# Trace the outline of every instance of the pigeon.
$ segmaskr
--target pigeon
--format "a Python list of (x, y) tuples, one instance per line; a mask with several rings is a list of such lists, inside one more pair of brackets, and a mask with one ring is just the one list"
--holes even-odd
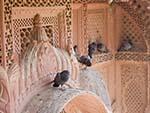
[(60, 73), (58, 72), (55, 77), (54, 80), (49, 84), (54, 83), (53, 86), (54, 87), (59, 87), (61, 84), (61, 88), (69, 79), (70, 74), (68, 70), (65, 70)]
[(88, 67), (92, 66), (92, 60), (90, 56), (81, 56), (78, 60), (80, 63), (86, 66), (85, 69)]
[(121, 45), (119, 49), (117, 50), (120, 51), (127, 51), (131, 50), (132, 47), (133, 49), (133, 44), (131, 40), (130, 39), (126, 40), (128, 39), (124, 40), (123, 40)]
[(97, 51), (103, 53), (107, 53), (108, 51), (107, 47), (102, 43), (97, 43)]
[(79, 56), (77, 48), (77, 46), (76, 44), (73, 48), (75, 57), (78, 59)]
[(77, 46), (76, 44), (73, 48), (74, 52), (77, 53)]
[(94, 42), (92, 42), (92, 43), (88, 45), (88, 55), (91, 59), (93, 55), (96, 51), (97, 49), (97, 44)]

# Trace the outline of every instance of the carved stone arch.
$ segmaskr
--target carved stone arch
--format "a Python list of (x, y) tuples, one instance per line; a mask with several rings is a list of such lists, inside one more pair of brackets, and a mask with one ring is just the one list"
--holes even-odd
[[(34, 97), (28, 104), (25, 109), (22, 113), (27, 113), (25, 112), (32, 113), (33, 110), (37, 111), (40, 113), (60, 113), (65, 111), (67, 113), (74, 113), (75, 109), (73, 106), (73, 108), (70, 106), (74, 105), (80, 110), (83, 112), (89, 111), (87, 112), (92, 113), (109, 113), (108, 109), (104, 104), (102, 100), (96, 95), (93, 93), (89, 91), (80, 90), (76, 89), (67, 89), (64, 91), (58, 89), (52, 88), (50, 88), (46, 90), (41, 92), (39, 95)], [(39, 100), (40, 98), (41, 100), (41, 104), (36, 104)], [(32, 107), (37, 108), (35, 109), (29, 109)], [(78, 104), (75, 102), (79, 102)], [(69, 111), (71, 110), (72, 112)], [(88, 102), (89, 101), (91, 102)], [(83, 107), (80, 107), (81, 106)]]
[(81, 70), (80, 74), (78, 78), (79, 78), (79, 86), (84, 89), (87, 90), (88, 90), (94, 93), (104, 102), (105, 106), (107, 106), (107, 107), (110, 112), (112, 111), (111, 102), (108, 91), (107, 87), (103, 78), (102, 74), (97, 71), (94, 70), (94, 69), (88, 68), (90, 69), (83, 70), (85, 69)]
[(81, 112), (86, 113), (86, 112), (93, 113), (109, 113), (108, 109), (106, 107), (99, 97), (94, 95), (95, 94), (86, 93), (85, 94), (81, 94), (75, 97), (71, 100), (70, 99), (70, 103), (69, 101), (64, 108), (64, 111), (67, 113), (77, 113), (75, 112), (83, 113)]

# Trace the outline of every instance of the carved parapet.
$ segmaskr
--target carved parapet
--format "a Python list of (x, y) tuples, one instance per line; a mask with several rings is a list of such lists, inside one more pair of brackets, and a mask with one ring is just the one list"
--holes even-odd
[(102, 54), (95, 54), (94, 57), (93, 62), (94, 64), (108, 61), (113, 60), (113, 54), (111, 53), (104, 53)]

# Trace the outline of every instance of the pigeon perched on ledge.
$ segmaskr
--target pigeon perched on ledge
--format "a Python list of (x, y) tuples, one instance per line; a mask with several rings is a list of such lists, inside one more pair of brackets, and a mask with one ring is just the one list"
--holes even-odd
[(97, 51), (101, 53), (107, 53), (108, 51), (107, 47), (102, 43), (98, 42), (100, 43), (97, 43)]
[(54, 87), (59, 87), (61, 84), (61, 88), (69, 79), (70, 74), (68, 70), (65, 70), (60, 73), (57, 73), (54, 79), (54, 80), (49, 84), (54, 83), (53, 86)]
[(124, 40), (123, 40), (119, 49), (117, 50), (120, 51), (129, 51), (133, 48), (133, 44), (131, 40), (129, 38), (128, 40), (126, 39)]
[(90, 56), (82, 56), (78, 58), (78, 61), (82, 64), (86, 66), (85, 69), (88, 67), (92, 66), (92, 60)]
[(95, 53), (97, 49), (97, 45), (96, 42), (92, 42), (92, 43), (88, 45), (88, 55), (91, 59), (94, 53)]
[(87, 66), (91, 66), (92, 64), (92, 60), (91, 62), (92, 57), (91, 58), (92, 55), (91, 53), (91, 56), (87, 55), (86, 57), (86, 55), (80, 56), (77, 51), (77, 45), (76, 45), (72, 48), (74, 48), (75, 55), (79, 63), (80, 63), (86, 66), (87, 68)]

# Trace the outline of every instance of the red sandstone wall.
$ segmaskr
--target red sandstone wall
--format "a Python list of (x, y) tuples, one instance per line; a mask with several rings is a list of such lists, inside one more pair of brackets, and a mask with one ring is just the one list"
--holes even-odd
[[(146, 12), (145, 16), (139, 16), (141, 9), (137, 9), (138, 4), (135, 5), (131, 4), (130, 6), (125, 4), (119, 6), (122, 7), (114, 6), (110, 7), (106, 4), (87, 4), (73, 5), (72, 23), (72, 27), (70, 23), (71, 18), (70, 11), (70, 4), (65, 4), (69, 10), (64, 9), (59, 15), (51, 15), (52, 13), (48, 12), (48, 15), (41, 12), (48, 10), (43, 7), (45, 6), (57, 6), (62, 3), (44, 3), (46, 4), (39, 3), (35, 4), (35, 2), (23, 3), (13, 2), (13, 5), (8, 1), (0, 1), (2, 6), (7, 13), (3, 13), (2, 8), (0, 10), (0, 16), (4, 16), (4, 20), (0, 24), (0, 33), (2, 33), (0, 36), (0, 49), (2, 49), (0, 52), (0, 60), (1, 60), (0, 64), (5, 67), (9, 67), (12, 63), (12, 61), (19, 62), (28, 44), (28, 34), (30, 33), (32, 26), (32, 20), (35, 13), (40, 12), (44, 16), (42, 20), (44, 23), (44, 27), (51, 41), (54, 46), (63, 48), (67, 50), (68, 44), (68, 40), (71, 36), (71, 26), (73, 30), (72, 35), (73, 44), (78, 44), (80, 53), (86, 53), (86, 48), (89, 40), (91, 39), (98, 38), (98, 34), (102, 36), (102, 41), (106, 44), (110, 51), (111, 52), (107, 54), (95, 55), (94, 63), (98, 63), (92, 67), (103, 73), (105, 82), (106, 81), (110, 94), (114, 111), (114, 112), (125, 113), (144, 113), (145, 109), (150, 103), (149, 98), (150, 94), (149, 89), (149, 82), (150, 76), (149, 69), (149, 44), (149, 31), (144, 29), (141, 24), (142, 22), (145, 25), (148, 20), (146, 17), (147, 13)], [(135, 36), (131, 39), (135, 42), (136, 46), (131, 52), (115, 52), (120, 44), (120, 42), (125, 35)], [(17, 89), (14, 84), (21, 89), (25, 86), (19, 86), (18, 78), (14, 80), (12, 75), (12, 78), (10, 77), (11, 84), (13, 89)], [(16, 92), (12, 92), (15, 97), (9, 97), (7, 92), (4, 91), (2, 96), (8, 100), (11, 98), (17, 98), (18, 93), (21, 93), (16, 90)], [(55, 38), (51, 38), (51, 28), (54, 33)], [(27, 4), (29, 8), (21, 9), (19, 7), (26, 6)], [(137, 102), (138, 100), (141, 106), (137, 107)], [(6, 80), (3, 86), (7, 86)], [(2, 111), (6, 107), (2, 105)], [(137, 96), (133, 93), (131, 92), (137, 92)], [(144, 21), (140, 22), (141, 18), (142, 17)], [(36, 5), (41, 7), (40, 8), (35, 7)], [(68, 15), (62, 16), (67, 13)], [(97, 29), (100, 31), (97, 33)], [(4, 45), (3, 41), (6, 41)], [(22, 82), (21, 79), (19, 82)], [(5, 90), (8, 90), (6, 87)], [(9, 111), (9, 104), (8, 109)]]

